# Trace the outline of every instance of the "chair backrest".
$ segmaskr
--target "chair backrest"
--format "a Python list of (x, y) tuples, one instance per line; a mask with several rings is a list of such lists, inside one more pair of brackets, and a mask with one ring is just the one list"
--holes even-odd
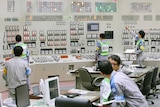
[(151, 70), (147, 72), (143, 82), (142, 90), (141, 90), (144, 95), (148, 95), (150, 93), (151, 85), (153, 74), (153, 70)]
[(160, 68), (156, 67), (155, 67), (153, 71), (152, 81), (151, 86), (152, 89), (156, 88), (157, 82), (158, 69)]
[(83, 68), (80, 68), (76, 71), (78, 71), (82, 85), (82, 86), (88, 90), (92, 90), (91, 91), (99, 87), (94, 86), (92, 83), (93, 79), (87, 69)]
[(23, 84), (25, 85), (21, 85), (15, 88), (15, 95), (16, 103), (17, 107), (26, 107), (30, 105), (29, 95), (29, 91), (28, 84)]
[(91, 104), (90, 100), (86, 99), (76, 98), (64, 98), (58, 97), (60, 98), (56, 98), (55, 101), (55, 107), (67, 107), (65, 106), (70, 107), (92, 107), (92, 102)]

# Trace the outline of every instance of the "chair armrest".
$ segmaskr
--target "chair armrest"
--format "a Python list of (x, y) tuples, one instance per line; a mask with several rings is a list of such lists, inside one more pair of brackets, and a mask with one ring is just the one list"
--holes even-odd
[(156, 80), (158, 86), (159, 84), (160, 86), (160, 78), (159, 78)]
[(105, 77), (95, 77), (97, 78), (93, 79), (92, 84), (95, 86), (99, 87), (100, 86), (102, 81), (104, 78)]

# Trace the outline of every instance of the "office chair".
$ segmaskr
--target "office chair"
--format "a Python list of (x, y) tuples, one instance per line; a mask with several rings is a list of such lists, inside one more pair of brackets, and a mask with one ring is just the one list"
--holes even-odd
[(101, 84), (102, 79), (103, 81), (103, 77), (101, 77), (93, 78), (90, 74), (87, 69), (83, 68), (80, 68), (76, 71), (78, 71), (82, 85), (82, 86), (88, 90), (92, 91), (98, 89), (99, 89), (99, 88)]
[(145, 95), (147, 101), (151, 102), (151, 104), (155, 104), (153, 103), (155, 102), (148, 100), (148, 96), (150, 92), (151, 88), (152, 77), (153, 75), (153, 70), (151, 70), (147, 72), (142, 85), (142, 89), (140, 89), (143, 95)]
[[(160, 85), (160, 72), (156, 81), (157, 83), (157, 85)], [(160, 89), (156, 88), (156, 92), (160, 90)]]
[(152, 95), (157, 98), (158, 98), (158, 95), (156, 93), (157, 79), (158, 69), (160, 68), (156, 67), (153, 69), (153, 73), (151, 85), (152, 92), (148, 94), (148, 96)]
[(91, 104), (90, 100), (86, 99), (76, 98), (67, 98), (57, 97), (55, 100), (55, 107), (64, 107), (68, 106), (69, 107), (92, 107), (92, 102)]
[(17, 107), (25, 107), (30, 105), (29, 95), (28, 84), (23, 84), (25, 85), (21, 85), (15, 88), (15, 95), (16, 103)]

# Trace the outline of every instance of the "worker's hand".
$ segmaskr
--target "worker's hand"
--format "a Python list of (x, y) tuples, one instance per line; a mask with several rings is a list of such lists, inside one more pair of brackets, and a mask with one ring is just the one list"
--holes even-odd
[(128, 30), (129, 32), (129, 27), (127, 26), (125, 26), (126, 30)]
[(31, 74), (31, 70), (32, 69), (28, 68), (25, 73), (27, 76)]

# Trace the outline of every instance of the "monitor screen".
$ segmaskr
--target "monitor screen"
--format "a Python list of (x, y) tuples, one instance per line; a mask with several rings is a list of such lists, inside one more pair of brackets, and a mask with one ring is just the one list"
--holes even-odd
[(99, 23), (87, 23), (87, 31), (99, 31)]
[(0, 92), (0, 107), (2, 107), (2, 94)]
[(25, 85), (21, 85), (15, 88), (15, 98), (17, 107), (26, 107), (30, 105), (29, 94), (28, 84), (23, 84)]
[(44, 96), (45, 94), (45, 84), (43, 79), (40, 79), (39, 85), (40, 91)]
[(39, 85), (36, 85), (32, 87), (33, 95), (37, 96), (41, 94), (40, 88)]
[(105, 39), (113, 39), (114, 37), (113, 38), (114, 32), (112, 31), (105, 31)]
[(54, 77), (46, 79), (45, 80), (45, 99), (47, 104), (50, 104), (56, 100), (54, 99), (60, 96), (60, 92), (59, 79), (58, 77)]

